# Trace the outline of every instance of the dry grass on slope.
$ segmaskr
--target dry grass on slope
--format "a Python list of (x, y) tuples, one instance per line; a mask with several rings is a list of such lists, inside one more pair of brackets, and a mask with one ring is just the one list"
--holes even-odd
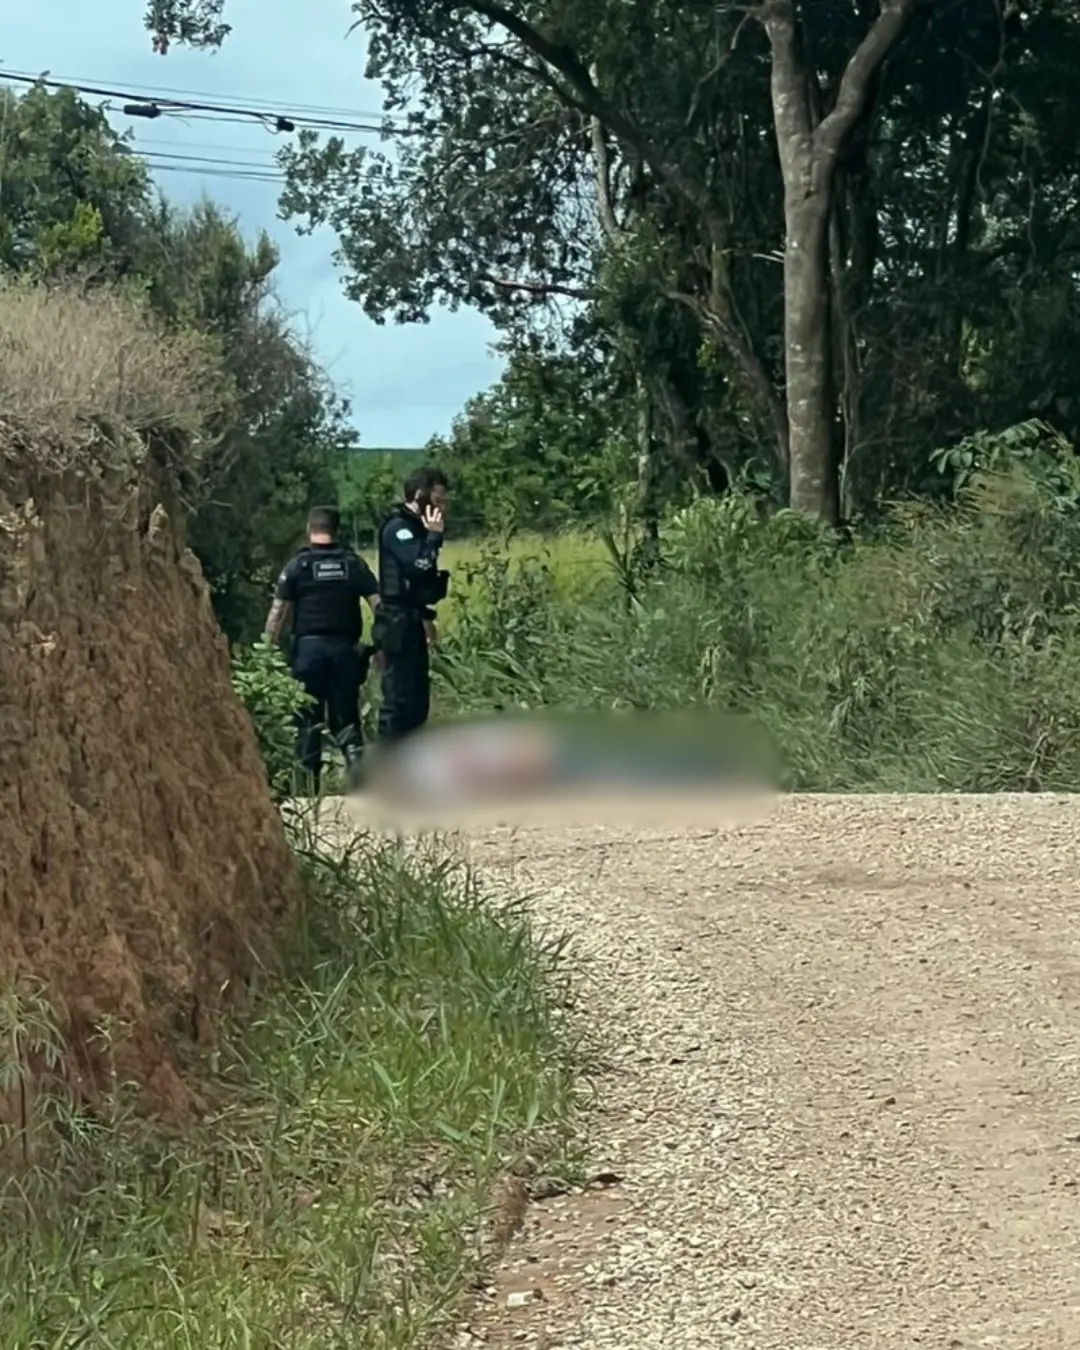
[(214, 343), (199, 333), (166, 330), (140, 296), (117, 289), (71, 285), (52, 287), (0, 279), (0, 433), (9, 457), (15, 445), (30, 446), (41, 467), (66, 468), (79, 459), (79, 449), (92, 444), (100, 457), (103, 434), (111, 442), (157, 435), (185, 444), (197, 452), (207, 422), (228, 398), (228, 388)]

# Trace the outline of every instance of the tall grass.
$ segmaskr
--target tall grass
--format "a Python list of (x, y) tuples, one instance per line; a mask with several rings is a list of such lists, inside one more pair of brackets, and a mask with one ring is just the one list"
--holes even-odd
[(956, 505), (897, 507), (883, 526), (847, 541), (785, 511), (764, 520), (743, 498), (702, 501), (671, 519), (663, 535), (660, 566), (635, 570), (632, 559), (621, 557), (591, 589), (568, 597), (549, 558), (538, 556), (512, 571), (491, 556), (477, 569), (470, 598), (448, 638), (439, 670), (442, 706), (479, 711), (496, 707), (647, 708), (712, 707), (747, 715), (764, 727), (781, 748), (791, 787), (818, 790), (1072, 790), (1080, 786), (1080, 519), (1075, 509), (1012, 475), (982, 476)]
[[(9, 1171), (0, 1188), (0, 1322), (5, 1350), (239, 1350), (313, 1350), (427, 1345), (451, 1323), (484, 1252), (498, 1186), (507, 1175), (526, 1176), (542, 1157), (547, 1170), (570, 1169), (576, 1059), (566, 1024), (567, 978), (558, 944), (539, 941), (516, 902), (482, 894), (474, 877), (445, 851), (407, 852), (391, 843), (355, 842), (343, 854), (325, 849), (304, 825), (296, 840), (312, 899), (290, 946), (288, 978), (257, 995), (253, 1017), (226, 1037), (208, 1090), (214, 1109), (197, 1127), (168, 1137), (139, 1122), (120, 1083), (102, 1116), (81, 1117), (54, 1095), (32, 1148), (11, 1128), (4, 1143), (30, 1164)], [(9, 1086), (25, 1077), (24, 1052), (56, 1048), (56, 1033), (37, 1002), (10, 998), (0, 1052)]]

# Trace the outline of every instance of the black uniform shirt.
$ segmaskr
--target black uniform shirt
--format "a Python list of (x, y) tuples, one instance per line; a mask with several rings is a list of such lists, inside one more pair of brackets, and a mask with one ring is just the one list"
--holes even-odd
[(289, 560), (280, 574), (275, 589), (275, 600), (291, 602), (293, 609), (293, 632), (296, 637), (321, 636), (357, 643), (362, 633), (361, 599), (377, 595), (378, 584), (368, 564), (352, 550), (337, 544), (327, 545), (307, 546)]
[(421, 519), (402, 505), (398, 505), (381, 527), (379, 539), (379, 574), (380, 594), (384, 604), (418, 609), (428, 617), (434, 617), (433, 602), (425, 593), (439, 575), (439, 555), (444, 536), (440, 533), (427, 531)]

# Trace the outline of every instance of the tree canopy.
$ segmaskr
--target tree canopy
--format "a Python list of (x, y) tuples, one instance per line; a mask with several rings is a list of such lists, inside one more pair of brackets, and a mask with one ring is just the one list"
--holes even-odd
[[(688, 0), (582, 5), (563, 0), (356, 0), (351, 8), (368, 41), (367, 74), (381, 81), (398, 133), (383, 150), (349, 150), (340, 138), (303, 133), (287, 156), (286, 210), (311, 227), (327, 223), (337, 231), (349, 291), (375, 319), (422, 320), (435, 302), (476, 305), (490, 314), (513, 345), (552, 330), (570, 352), (582, 346), (582, 329), (603, 331), (609, 364), (647, 399), (658, 454), (717, 481), (752, 461), (773, 478), (779, 497), (829, 518), (867, 505), (883, 492), (921, 485), (932, 447), (981, 426), (1003, 425), (1039, 412), (1074, 438), (1078, 432), (1070, 386), (1078, 339), (1074, 265), (1078, 153), (1074, 134), (1080, 14), (1049, 0), (1002, 8), (995, 0), (766, 1), (747, 7)], [(146, 21), (164, 39), (216, 45), (228, 36), (224, 0), (158, 0)], [(630, 438), (639, 400), (625, 399)]]

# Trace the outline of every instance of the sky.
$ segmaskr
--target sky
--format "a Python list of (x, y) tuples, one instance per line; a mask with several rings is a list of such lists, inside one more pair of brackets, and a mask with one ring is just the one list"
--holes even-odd
[[(235, 216), (249, 238), (264, 229), (281, 251), (276, 287), (285, 308), (341, 392), (349, 398), (363, 447), (417, 448), (435, 434), (445, 433), (468, 399), (496, 381), (503, 366), (490, 350), (496, 335), (487, 320), (473, 311), (435, 312), (429, 325), (376, 325), (343, 295), (342, 278), (331, 259), (336, 239), (328, 230), (304, 238), (278, 216), (276, 183), (235, 177), (235, 163), (270, 171), (279, 141), (259, 125), (166, 117), (150, 122), (122, 116), (117, 100), (111, 117), (118, 129), (134, 131), (134, 147), (154, 156), (187, 156), (166, 161), (173, 167), (154, 171), (155, 179), (172, 201), (191, 205), (207, 194)], [(165, 58), (154, 54), (143, 22), (143, 0), (36, 0), (31, 5), (9, 5), (0, 29), (0, 83), (5, 72), (36, 75), (127, 92), (145, 98), (151, 93), (237, 107), (281, 101), (283, 113), (301, 107), (333, 108), (344, 121), (377, 114), (381, 107), (380, 86), (364, 79), (365, 44), (362, 32), (346, 36), (351, 18), (349, 0), (231, 0), (226, 15), (234, 30), (219, 53), (202, 53), (173, 48)], [(346, 134), (347, 144), (379, 143), (377, 135)]]

